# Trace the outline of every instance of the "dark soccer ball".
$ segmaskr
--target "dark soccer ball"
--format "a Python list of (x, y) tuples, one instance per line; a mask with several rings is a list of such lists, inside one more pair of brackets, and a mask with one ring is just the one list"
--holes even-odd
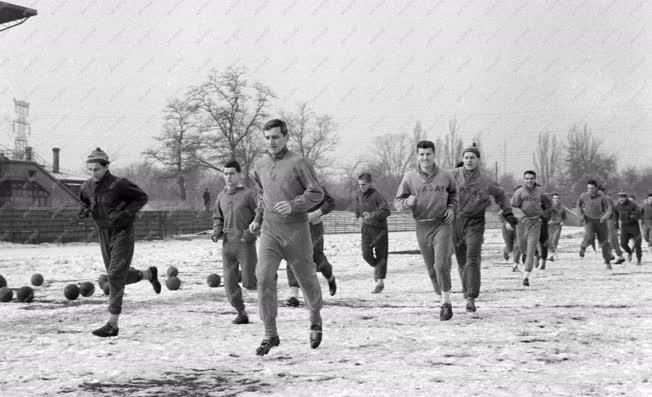
[(13, 298), (13, 290), (7, 287), (4, 287), (0, 288), (0, 302), (8, 302), (12, 300)]
[(80, 284), (79, 289), (81, 295), (85, 297), (89, 297), (93, 295), (95, 288), (93, 283), (91, 282), (84, 282)]
[(30, 302), (32, 301), (34, 297), (34, 293), (32, 288), (28, 286), (24, 286), (20, 288), (19, 288), (16, 293), (18, 301), (21, 302)]
[(178, 270), (176, 267), (172, 266), (170, 266), (167, 270), (167, 276), (170, 277), (177, 277), (178, 275)]
[(1, 275), (0, 276), (0, 288), (6, 287), (7, 285), (5, 278)]
[(207, 282), (208, 286), (212, 288), (219, 287), (221, 280), (220, 276), (217, 274), (210, 274), (207, 278)]
[(108, 283), (108, 275), (104, 274), (102, 274), (98, 279), (98, 285), (99, 285), (101, 289), (105, 283)]
[(75, 284), (68, 284), (64, 289), (64, 295), (66, 298), (70, 300), (74, 300), (78, 298), (80, 291), (79, 287)]
[(173, 277), (169, 277), (166, 281), (166, 285), (169, 290), (177, 290), (179, 289), (181, 284), (181, 280), (178, 277), (174, 276)]
[(31, 276), (31, 284), (34, 286), (40, 286), (43, 284), (44, 280), (43, 276), (39, 273), (36, 273)]
[(104, 295), (109, 295), (110, 293), (110, 284), (107, 282), (105, 282), (101, 287), (101, 288), (103, 291)]

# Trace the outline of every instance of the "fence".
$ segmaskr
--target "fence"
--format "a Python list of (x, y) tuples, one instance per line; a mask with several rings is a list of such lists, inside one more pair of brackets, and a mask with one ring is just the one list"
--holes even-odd
[[(0, 208), (0, 241), (30, 244), (49, 242), (57, 243), (98, 241), (93, 221), (89, 219), (78, 221), (77, 211), (56, 209), (10, 210)], [(172, 210), (168, 211), (140, 211), (135, 226), (136, 239), (143, 240), (161, 239), (181, 234), (190, 234), (210, 230), (212, 226), (211, 215), (203, 211), (181, 210)], [(353, 213), (344, 211), (334, 211), (323, 217), (325, 233), (356, 233), (360, 231), (360, 224), (353, 221)], [(393, 212), (388, 219), (388, 227), (390, 232), (403, 231), (414, 231), (415, 223), (409, 212)], [(502, 227), (496, 212), (486, 212), (486, 229)], [(574, 224), (575, 217), (570, 212), (567, 224)]]

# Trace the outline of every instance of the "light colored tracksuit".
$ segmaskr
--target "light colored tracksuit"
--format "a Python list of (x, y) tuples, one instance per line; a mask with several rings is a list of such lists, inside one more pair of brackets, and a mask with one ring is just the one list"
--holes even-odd
[[(254, 177), (258, 190), (258, 207), (263, 210), (257, 214), (256, 219), (259, 223), (262, 217), (262, 231), (259, 247), (259, 260), (256, 272), (258, 283), (259, 312), (265, 327), (265, 336), (269, 337), (277, 335), (276, 323), (278, 299), (277, 292), (277, 271), (281, 260), (285, 259), (296, 277), (303, 292), (306, 305), (310, 313), (311, 324), (321, 324), (322, 292), (316, 273), (316, 266), (312, 259), (312, 245), (306, 212), (323, 201), (323, 193), (313, 169), (306, 159), (285, 148), (275, 156), (267, 153), (256, 163)], [(274, 205), (282, 201), (289, 201), (293, 211), (289, 214), (280, 214), (274, 210)]]
[(521, 185), (513, 194), (511, 202), (512, 207), (519, 208), (523, 211), (526, 217), (517, 224), (516, 232), (521, 252), (526, 254), (525, 267), (526, 272), (532, 271), (540, 236), (541, 228), (541, 217), (544, 211), (551, 207), (550, 199), (545, 196), (540, 186), (536, 185), (531, 189)]
[(610, 261), (611, 257), (611, 250), (607, 222), (599, 220), (604, 216), (607, 218), (611, 215), (612, 209), (610, 200), (600, 193), (596, 193), (593, 197), (586, 192), (580, 195), (578, 199), (577, 206), (580, 212), (580, 216), (583, 220), (585, 229), (584, 238), (581, 244), (582, 249), (586, 249), (590, 245), (594, 238), (595, 233), (598, 237), (598, 241), (602, 251), (602, 256), (605, 261)]
[(511, 231), (507, 229), (507, 221), (500, 214), (501, 228), (502, 235), (505, 245), (503, 251), (507, 253), (513, 252), (513, 262), (517, 265), (520, 261), (521, 254), (518, 242), (516, 238), (516, 231), (513, 227)]
[(553, 254), (557, 252), (558, 243), (559, 241), (562, 228), (562, 223), (566, 221), (567, 215), (567, 211), (560, 202), (557, 206), (553, 205), (550, 209), (551, 218), (548, 227), (550, 238), (550, 243), (549, 245)]
[(133, 223), (137, 212), (148, 202), (148, 195), (136, 185), (125, 178), (118, 178), (107, 171), (100, 181), (96, 182), (92, 179), (86, 180), (82, 185), (80, 191), (80, 199), (83, 210), (89, 211), (97, 226), (103, 260), (107, 273), (109, 285), (109, 312), (113, 314), (121, 314), (125, 285), (143, 280), (143, 272), (131, 267), (135, 242), (135, 235)]
[(242, 269), (242, 285), (249, 290), (255, 290), (257, 285), (256, 272), (257, 257), (255, 242), (257, 237), (248, 231), (249, 224), (255, 219), (257, 208), (257, 194), (251, 189), (241, 185), (231, 189), (226, 188), (218, 194), (213, 211), (213, 229), (214, 235), (221, 236), (223, 240), (222, 253), (225, 289), (228, 301), (241, 314), (245, 309), (242, 297), (242, 289), (238, 283), (239, 275), (239, 265)]
[[(363, 258), (368, 264), (374, 268), (374, 280), (382, 279), (386, 279), (388, 256), (388, 233), (387, 218), (391, 213), (386, 200), (381, 193), (372, 187), (365, 192), (357, 191), (354, 204), (354, 210), (355, 216), (362, 219), (361, 234), (361, 249)], [(366, 218), (361, 217), (364, 212), (372, 214)]]
[(416, 223), (416, 232), (418, 244), (423, 257), (426, 268), (435, 292), (439, 295), (443, 292), (448, 292), (451, 288), (451, 265), (452, 225), (443, 222), (448, 208), (456, 211), (458, 204), (456, 183), (450, 172), (439, 168), (435, 164), (431, 173), (427, 174), (417, 165), (416, 169), (405, 174), (398, 188), (394, 202), (395, 207), (400, 210), (406, 208), (411, 208), (406, 205), (406, 199), (411, 195), (416, 196), (416, 201), (411, 210)]
[(620, 248), (619, 241), (618, 231), (619, 227), (617, 221), (616, 207), (616, 203), (610, 195), (606, 195), (612, 209), (611, 216), (606, 220), (609, 239), (610, 245), (618, 257), (622, 257), (622, 252)]
[(640, 208), (633, 202), (628, 200), (623, 204), (617, 203), (615, 206), (615, 213), (616, 215), (615, 222), (621, 222), (621, 227), (620, 244), (623, 250), (630, 255), (632, 254), (632, 250), (629, 246), (629, 241), (630, 239), (634, 241), (634, 250), (639, 263), (642, 258), (642, 250), (641, 243), (642, 237), (638, 222), (641, 215)]
[(481, 281), (481, 251), (485, 227), (485, 211), (491, 205), (490, 196), (493, 197), (505, 216), (512, 214), (512, 209), (503, 189), (486, 175), (479, 168), (472, 171), (459, 167), (451, 171), (452, 175), (456, 182), (459, 203), (454, 223), (453, 242), (454, 250), (462, 283), (462, 288), (465, 298), (475, 298), (479, 296)]
[(643, 232), (643, 236), (646, 242), (650, 245), (652, 245), (652, 204), (646, 202), (641, 208), (641, 216)]
[[(322, 274), (326, 280), (330, 280), (333, 274), (333, 268), (324, 253), (324, 229), (322, 217), (332, 211), (335, 206), (335, 201), (328, 193), (326, 189), (322, 187), (324, 195), (324, 200), (316, 207), (309, 209), (308, 213), (320, 210), (322, 215), (310, 223), (310, 232), (313, 250), (313, 260), (316, 265), (316, 270)], [(286, 272), (289, 286), (298, 288), (299, 284), (290, 266), (286, 266)]]

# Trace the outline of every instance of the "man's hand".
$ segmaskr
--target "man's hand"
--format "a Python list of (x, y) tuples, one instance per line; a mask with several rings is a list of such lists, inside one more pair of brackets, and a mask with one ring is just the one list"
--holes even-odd
[(405, 201), (405, 206), (409, 208), (413, 207), (416, 203), (416, 198), (414, 195), (410, 195)]
[(600, 218), (600, 223), (604, 223), (608, 218), (604, 215), (601, 217)]
[(82, 207), (78, 213), (78, 217), (79, 219), (83, 219), (88, 217), (90, 213), (90, 209), (87, 207)]
[(518, 220), (517, 219), (513, 214), (509, 213), (510, 214), (505, 215), (505, 219), (508, 225), (512, 226), (512, 228), (516, 226), (518, 224)]
[(505, 225), (506, 229), (509, 231), (513, 231), (514, 229), (512, 225), (510, 223), (506, 222)]
[(318, 210), (308, 213), (308, 220), (311, 224), (314, 221), (318, 220), (322, 216), (322, 212), (319, 208)]
[(252, 221), (249, 226), (248, 229), (250, 233), (255, 234), (260, 229), (260, 225), (258, 222), (254, 221)]
[(455, 216), (455, 214), (453, 209), (449, 207), (448, 209), (447, 207), (446, 214), (444, 220), (445, 224), (449, 224), (454, 220)]
[(275, 211), (281, 214), (287, 215), (291, 213), (292, 209), (291, 204), (287, 201), (279, 201), (281, 202), (277, 202), (274, 206)]
[(560, 221), (559, 226), (563, 226), (564, 224), (565, 223), (561, 222)]
[(212, 241), (217, 243), (222, 237), (223, 233), (221, 232), (213, 232), (212, 239)]
[(365, 219), (367, 219), (371, 217), (371, 213), (367, 212), (363, 212), (362, 214), (362, 218)]
[(357, 223), (360, 221), (360, 218), (356, 216), (352, 218), (352, 222)]

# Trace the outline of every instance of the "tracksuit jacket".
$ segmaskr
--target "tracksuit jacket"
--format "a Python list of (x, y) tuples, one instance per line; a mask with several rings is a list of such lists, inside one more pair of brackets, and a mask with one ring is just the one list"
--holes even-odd
[(416, 169), (405, 174), (399, 186), (394, 202), (395, 207), (400, 210), (404, 208), (410, 208), (405, 205), (406, 200), (411, 194), (416, 197), (416, 204), (411, 208), (414, 219), (418, 222), (430, 221), (444, 218), (448, 208), (452, 208), (455, 212), (458, 206), (457, 187), (455, 180), (449, 172), (434, 165), (431, 174), (426, 174), (418, 164)]

